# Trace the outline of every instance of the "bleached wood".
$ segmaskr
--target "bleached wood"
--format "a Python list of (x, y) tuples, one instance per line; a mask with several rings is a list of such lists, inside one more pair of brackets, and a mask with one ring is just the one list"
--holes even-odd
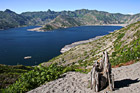
[(103, 53), (103, 57), (101, 61), (100, 59), (99, 63), (97, 60), (93, 66), (92, 70), (91, 71), (91, 89), (92, 89), (96, 92), (97, 92), (102, 89), (106, 87), (107, 85), (111, 91), (113, 91), (114, 85), (114, 77), (112, 73), (111, 72), (111, 65), (109, 61), (109, 57), (106, 51), (104, 52)]

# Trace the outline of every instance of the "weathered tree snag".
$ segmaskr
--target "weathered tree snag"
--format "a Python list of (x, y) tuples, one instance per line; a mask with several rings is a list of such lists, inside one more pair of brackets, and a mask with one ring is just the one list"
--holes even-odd
[(113, 91), (114, 85), (114, 77), (111, 72), (111, 64), (110, 64), (108, 55), (106, 51), (104, 52), (103, 53), (103, 57), (101, 61), (100, 59), (99, 63), (97, 60), (93, 66), (92, 70), (91, 71), (91, 89), (94, 89), (95, 92), (97, 92), (107, 87), (109, 87), (110, 90)]

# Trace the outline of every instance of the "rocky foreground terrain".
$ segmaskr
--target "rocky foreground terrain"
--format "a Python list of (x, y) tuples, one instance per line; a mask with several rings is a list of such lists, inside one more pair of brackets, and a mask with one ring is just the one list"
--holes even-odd
[[(86, 74), (84, 74), (76, 72), (69, 72), (65, 74), (60, 78), (54, 81), (50, 82), (47, 83), (35, 89), (28, 92), (29, 93), (93, 93), (93, 90), (90, 89), (90, 73)], [(115, 81), (115, 88), (113, 92), (114, 93), (140, 93), (140, 62), (138, 62), (136, 63), (128, 66), (124, 66), (117, 68), (113, 68), (112, 74), (113, 73), (114, 73)], [(103, 93), (110, 92), (107, 88), (99, 92)]]

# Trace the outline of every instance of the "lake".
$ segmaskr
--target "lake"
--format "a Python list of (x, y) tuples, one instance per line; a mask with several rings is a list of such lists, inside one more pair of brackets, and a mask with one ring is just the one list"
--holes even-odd
[[(97, 36), (109, 34), (109, 32), (123, 28), (120, 26), (84, 26), (68, 28), (62, 29), (54, 30), (50, 32), (37, 32), (27, 31), (27, 29), (31, 29), (36, 27), (38, 26), (29, 26), (29, 27), (11, 28), (13, 29), (4, 30), (0, 30), (0, 64), (13, 65), (21, 64), (24, 65), (28, 65), (32, 66), (33, 65), (37, 65), (40, 63), (45, 62), (51, 59), (52, 58), (57, 56), (61, 54), (60, 51), (65, 45), (70, 44), (77, 41), (86, 40)], [(23, 58), (27, 56), (32, 56), (32, 58), (30, 59), (25, 59)]]

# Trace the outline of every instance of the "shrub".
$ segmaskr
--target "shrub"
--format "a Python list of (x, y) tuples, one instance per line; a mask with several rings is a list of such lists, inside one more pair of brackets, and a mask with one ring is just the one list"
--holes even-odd
[(115, 57), (116, 56), (116, 52), (112, 52), (112, 57)]
[(26, 73), (22, 74), (20, 78), (12, 85), (11, 85), (7, 88), (3, 90), (2, 91), (2, 92), (11, 93), (22, 93), (30, 90), (36, 87), (37, 87), (42, 84), (46, 82), (46, 81), (50, 81), (58, 78), (64, 71), (63, 72), (64, 68), (65, 67), (59, 66), (56, 65), (58, 64), (53, 64), (48, 67), (43, 67), (39, 66), (41, 67), (36, 67), (32, 70)]

